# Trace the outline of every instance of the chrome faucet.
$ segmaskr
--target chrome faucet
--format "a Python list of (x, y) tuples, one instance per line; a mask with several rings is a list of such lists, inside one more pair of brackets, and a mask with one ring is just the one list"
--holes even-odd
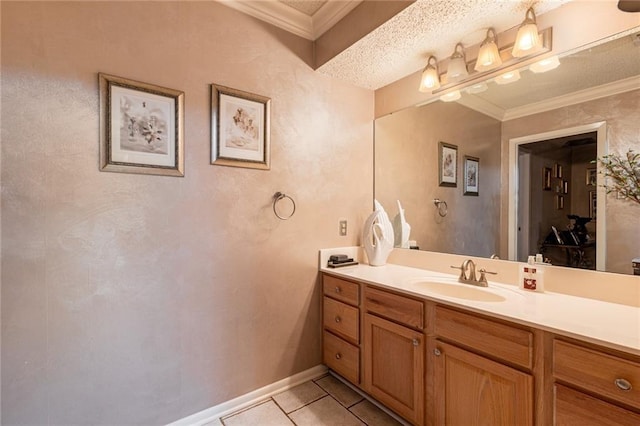
[(469, 284), (484, 287), (488, 287), (488, 283), (486, 278), (486, 274), (491, 274), (495, 275), (498, 273), (486, 271), (484, 268), (479, 269), (480, 275), (477, 279), (476, 274), (476, 266), (475, 262), (471, 259), (467, 259), (463, 261), (462, 266), (451, 266), (451, 268), (460, 269), (461, 271), (458, 281), (461, 283)]

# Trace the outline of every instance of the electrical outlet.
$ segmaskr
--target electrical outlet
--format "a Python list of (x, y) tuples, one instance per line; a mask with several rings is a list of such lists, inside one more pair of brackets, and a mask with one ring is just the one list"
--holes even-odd
[(339, 235), (342, 236), (346, 236), (347, 234), (347, 220), (345, 219), (341, 219), (339, 222)]

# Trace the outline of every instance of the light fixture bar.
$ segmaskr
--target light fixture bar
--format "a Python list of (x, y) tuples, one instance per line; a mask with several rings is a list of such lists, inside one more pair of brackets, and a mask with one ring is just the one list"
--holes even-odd
[(469, 73), (469, 76), (462, 80), (457, 82), (450, 82), (446, 81), (446, 73), (442, 73), (440, 78), (441, 84), (440, 88), (432, 91), (434, 95), (452, 90), (461, 90), (477, 83), (481, 80), (484, 80), (514, 69), (528, 65), (534, 62), (536, 57), (552, 51), (552, 26), (539, 32), (540, 39), (542, 40), (542, 48), (534, 54), (529, 55), (521, 58), (516, 58), (511, 55), (511, 51), (515, 43), (509, 44), (499, 48), (499, 52), (502, 59), (502, 65), (489, 71), (479, 72), (473, 70), (473, 65), (477, 62), (477, 57), (467, 61)]

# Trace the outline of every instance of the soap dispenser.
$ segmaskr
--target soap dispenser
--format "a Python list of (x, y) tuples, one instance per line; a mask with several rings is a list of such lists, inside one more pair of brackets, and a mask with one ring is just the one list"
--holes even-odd
[(535, 263), (535, 256), (529, 256), (527, 264), (520, 264), (519, 287), (524, 290), (543, 292), (544, 290), (544, 272), (540, 265)]

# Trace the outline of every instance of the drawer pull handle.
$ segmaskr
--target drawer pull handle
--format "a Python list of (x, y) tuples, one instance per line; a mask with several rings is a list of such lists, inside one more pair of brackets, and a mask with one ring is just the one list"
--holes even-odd
[(412, 341), (413, 346), (417, 347), (417, 345), (418, 347), (420, 343), (419, 339), (415, 339), (415, 337)]
[(433, 355), (439, 356), (441, 355), (441, 351), (437, 348), (435, 348), (433, 352), (435, 354)]
[(335, 357), (338, 361), (339, 360), (342, 358), (342, 355), (339, 353), (336, 353)]
[(338, 323), (342, 322), (341, 321), (341, 320), (340, 316), (336, 316), (335, 318), (335, 322)]
[(341, 293), (341, 288), (337, 286), (335, 288), (335, 292), (337, 293)]
[(629, 391), (633, 388), (632, 387), (631, 383), (627, 380), (625, 379), (619, 378), (614, 380), (614, 382), (617, 387), (621, 390), (625, 391)]

